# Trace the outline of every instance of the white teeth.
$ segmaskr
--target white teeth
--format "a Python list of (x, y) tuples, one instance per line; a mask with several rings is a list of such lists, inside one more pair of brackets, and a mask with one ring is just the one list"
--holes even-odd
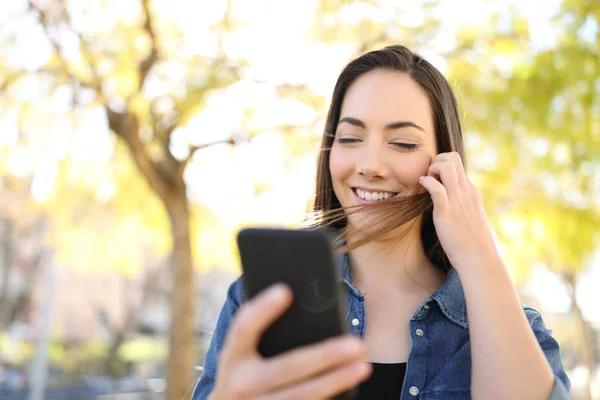
[(389, 192), (370, 192), (359, 189), (356, 189), (356, 192), (360, 198), (364, 199), (368, 201), (377, 201), (385, 199), (390, 199), (388, 198), (393, 197), (393, 194)]

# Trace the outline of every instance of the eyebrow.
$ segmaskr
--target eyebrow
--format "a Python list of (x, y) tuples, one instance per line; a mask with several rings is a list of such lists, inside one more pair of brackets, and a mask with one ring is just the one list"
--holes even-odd
[[(386, 130), (392, 130), (407, 127), (413, 127), (418, 129), (424, 132), (424, 130), (422, 127), (411, 121), (397, 121), (387, 124), (385, 127)], [(361, 128), (366, 129), (366, 126), (364, 122), (358, 119), (351, 117), (343, 117), (338, 123), (338, 125), (345, 122), (350, 124)]]

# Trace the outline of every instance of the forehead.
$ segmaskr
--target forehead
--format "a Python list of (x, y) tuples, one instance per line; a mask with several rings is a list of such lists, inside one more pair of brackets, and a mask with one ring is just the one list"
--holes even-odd
[(379, 128), (391, 122), (406, 120), (414, 122), (424, 128), (426, 132), (433, 134), (433, 116), (427, 94), (423, 88), (407, 74), (403, 73), (383, 71), (371, 71), (362, 75), (349, 86), (343, 101), (340, 118), (347, 117), (352, 117), (362, 120), (368, 127)]

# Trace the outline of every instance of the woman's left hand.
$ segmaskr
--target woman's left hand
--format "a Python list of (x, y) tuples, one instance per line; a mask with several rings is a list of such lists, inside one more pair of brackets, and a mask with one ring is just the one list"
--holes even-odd
[(419, 183), (430, 193), (433, 203), (433, 219), (437, 234), (441, 244), (452, 265), (459, 273), (463, 270), (474, 268), (500, 258), (487, 218), (481, 198), (474, 185), (468, 180), (464, 170), (460, 155), (455, 152), (438, 154), (433, 159), (428, 171), (428, 175), (420, 178)]

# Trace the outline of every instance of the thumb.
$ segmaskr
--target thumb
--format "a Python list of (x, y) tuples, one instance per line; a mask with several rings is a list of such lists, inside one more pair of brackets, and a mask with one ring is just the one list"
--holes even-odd
[(225, 360), (238, 358), (243, 355), (257, 350), (260, 339), (265, 330), (282, 315), (290, 307), (292, 300), (292, 290), (284, 284), (278, 283), (263, 291), (243, 305), (235, 317), (229, 330), (222, 356)]

